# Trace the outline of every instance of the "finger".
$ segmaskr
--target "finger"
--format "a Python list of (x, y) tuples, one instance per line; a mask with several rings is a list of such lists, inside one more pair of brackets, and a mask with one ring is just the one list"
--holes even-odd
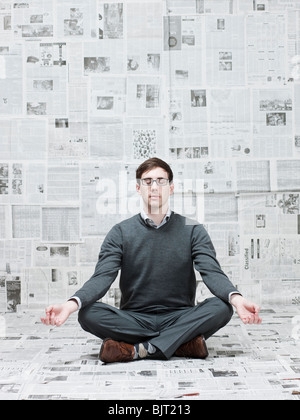
[(259, 314), (259, 313), (261, 309), (258, 305), (256, 305), (254, 306), (255, 312), (255, 314)]
[(50, 322), (53, 327), (55, 324), (55, 313), (53, 312), (51, 313)]
[(52, 306), (48, 306), (45, 310), (46, 314), (51, 313), (53, 310), (53, 306), (51, 305)]
[(63, 324), (63, 321), (60, 319), (56, 319), (55, 324), (58, 328), (59, 327)]
[(67, 316), (63, 313), (61, 314), (60, 315), (60, 316), (56, 318), (56, 326), (59, 327), (63, 324), (64, 324), (67, 319)]
[(245, 316), (241, 317), (241, 318), (244, 324), (248, 324), (249, 322), (249, 317)]
[(258, 310), (254, 315), (254, 323), (256, 324), (260, 324), (262, 320), (259, 315), (259, 311), (260, 309), (258, 306)]
[(47, 311), (45, 316), (40, 318), (44, 325), (49, 325), (49, 312), (48, 314)]

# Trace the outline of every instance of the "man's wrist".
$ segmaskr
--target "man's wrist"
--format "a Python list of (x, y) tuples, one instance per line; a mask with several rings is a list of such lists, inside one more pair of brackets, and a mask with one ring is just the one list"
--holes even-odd
[(230, 303), (234, 306), (237, 307), (235, 306), (244, 299), (242, 295), (238, 293), (235, 293), (231, 295), (230, 299)]
[(67, 306), (70, 312), (70, 314), (77, 311), (79, 308), (78, 302), (75, 299), (71, 299), (66, 302), (66, 306)]

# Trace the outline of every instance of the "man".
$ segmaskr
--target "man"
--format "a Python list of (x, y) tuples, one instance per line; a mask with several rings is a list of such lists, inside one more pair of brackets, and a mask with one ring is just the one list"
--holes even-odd
[[(103, 340), (99, 357), (104, 362), (125, 362), (145, 358), (168, 359), (173, 356), (199, 358), (206, 358), (208, 354), (206, 344), (206, 340), (230, 321), (233, 313), (232, 304), (244, 323), (257, 324), (261, 323), (258, 306), (242, 297), (222, 270), (217, 260), (214, 248), (208, 234), (202, 225), (173, 212), (169, 208), (169, 197), (173, 194), (174, 188), (172, 170), (167, 163), (157, 158), (151, 158), (140, 165), (136, 172), (136, 188), (143, 200), (143, 210), (138, 214), (114, 226), (104, 240), (94, 274), (69, 301), (61, 305), (49, 306), (46, 310), (46, 316), (41, 318), (43, 324), (60, 326), (67, 320), (70, 314), (80, 309), (78, 318), (82, 328)], [(121, 297), (120, 309), (98, 302), (107, 292), (115, 279), (121, 269), (120, 283)], [(199, 271), (205, 284), (215, 296), (195, 306), (196, 281), (194, 267)]]

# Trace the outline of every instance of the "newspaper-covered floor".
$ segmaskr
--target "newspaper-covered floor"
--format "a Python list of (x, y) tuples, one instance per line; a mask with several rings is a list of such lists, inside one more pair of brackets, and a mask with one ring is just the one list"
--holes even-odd
[(211, 399), (228, 400), (263, 399), (285, 400), (300, 399), (300, 306), (272, 306), (262, 309), (263, 324), (259, 326), (244, 326), (235, 314), (230, 324), (208, 340), (209, 357), (205, 360), (198, 360), (174, 358), (168, 361), (152, 361), (146, 360), (128, 363), (103, 365), (97, 358), (102, 341), (81, 330), (74, 314), (62, 328), (47, 328), (39, 322), (40, 311), (28, 310), (13, 314), (1, 314), (0, 322), (0, 399), (19, 400), (76, 400), (80, 399), (99, 400), (170, 400), (207, 400)]

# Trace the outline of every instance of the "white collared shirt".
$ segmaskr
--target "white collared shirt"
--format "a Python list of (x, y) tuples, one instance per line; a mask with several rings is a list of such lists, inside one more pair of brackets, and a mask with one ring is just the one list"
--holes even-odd
[(170, 218), (171, 214), (171, 210), (169, 208), (161, 223), (158, 225), (155, 224), (152, 219), (149, 218), (149, 217), (143, 209), (140, 214), (141, 214), (141, 216), (147, 225), (156, 229), (158, 229), (168, 222)]

